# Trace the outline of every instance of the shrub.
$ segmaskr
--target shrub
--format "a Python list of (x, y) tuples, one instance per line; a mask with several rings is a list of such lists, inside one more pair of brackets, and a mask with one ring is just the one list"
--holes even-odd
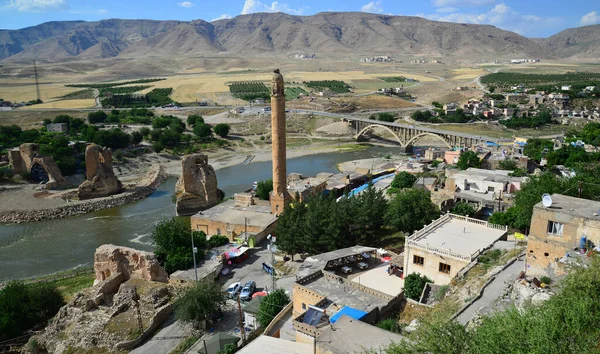
[(288, 297), (283, 289), (279, 289), (272, 292), (264, 298), (260, 304), (259, 309), (258, 320), (261, 328), (266, 328), (273, 319), (290, 301), (289, 297)]
[(546, 284), (550, 284), (552, 283), (552, 279), (550, 277), (546, 276), (542, 276), (540, 279), (541, 282)]
[(225, 236), (221, 235), (212, 235), (207, 242), (207, 248), (213, 248), (228, 244), (229, 242), (229, 238)]
[(90, 124), (102, 123), (106, 121), (107, 117), (107, 114), (103, 111), (98, 111), (94, 112), (90, 112), (88, 115), (88, 120)]
[(421, 294), (427, 282), (432, 283), (433, 281), (424, 275), (422, 276), (418, 273), (413, 273), (405, 277), (404, 288), (405, 296), (419, 302)]
[(433, 298), (437, 301), (441, 301), (445, 296), (448, 290), (449, 290), (449, 286), (448, 285), (445, 285), (438, 287), (434, 294), (433, 293)]
[(154, 142), (156, 143), (153, 143), (152, 147), (155, 152), (158, 153), (162, 152), (164, 150), (164, 146), (163, 144), (159, 142)]
[(495, 249), (493, 250), (489, 250), (480, 256), (478, 260), (481, 263), (486, 264), (486, 265), (496, 261), (499, 259), (502, 253), (500, 249)]
[(388, 318), (377, 323), (377, 327), (388, 331), (394, 333), (401, 333), (401, 328), (398, 322), (392, 318)]
[(194, 134), (199, 137), (202, 138), (207, 138), (212, 136), (212, 133), (211, 126), (207, 124), (201, 123), (203, 124), (196, 124), (193, 130)]
[(262, 200), (269, 200), (269, 197), (270, 193), (273, 189), (273, 183), (272, 179), (267, 179), (269, 180), (265, 180), (258, 182), (256, 190), (256, 195)]
[[(193, 266), (193, 259), (190, 236), (190, 221), (185, 219), (174, 217), (174, 218), (160, 222), (156, 226), (151, 235), (152, 240), (156, 248), (154, 252), (158, 260), (168, 273), (173, 273), (174, 271), (187, 269)], [(205, 256), (201, 250), (206, 244), (206, 236), (204, 232), (200, 231), (195, 231), (192, 236), (194, 240), (194, 246), (199, 249), (196, 259), (201, 259)]]
[(214, 132), (218, 135), (223, 138), (227, 137), (230, 131), (230, 127), (229, 125), (224, 123), (219, 123), (221, 124), (217, 124), (213, 129)]

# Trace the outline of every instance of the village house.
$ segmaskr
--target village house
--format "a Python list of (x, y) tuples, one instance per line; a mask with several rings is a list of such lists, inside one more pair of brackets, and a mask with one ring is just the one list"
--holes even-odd
[(528, 95), (521, 93), (509, 93), (505, 95), (507, 103), (518, 103), (522, 101), (528, 101), (529, 99)]
[(572, 87), (571, 85), (563, 85), (562, 87), (561, 85), (561, 90), (564, 91), (569, 91), (573, 88)]
[(465, 267), (476, 260), (480, 254), (491, 247), (497, 241), (505, 237), (507, 233), (507, 227), (491, 224), (485, 221), (452, 214), (445, 214), (406, 239), (404, 259), (404, 271), (406, 275), (417, 273), (429, 277), (437, 285), (447, 285)]
[(307, 202), (311, 197), (323, 194), (327, 187), (327, 179), (315, 177), (311, 178), (305, 178), (299, 174), (288, 174), (288, 184), (287, 189), (290, 196), (295, 200), (301, 202)]
[(574, 263), (585, 262), (587, 258), (585, 254), (581, 255), (583, 249), (588, 250), (600, 246), (600, 202), (557, 194), (552, 194), (551, 199), (551, 205), (545, 206), (541, 201), (534, 206), (527, 246), (527, 264), (526, 269), (527, 275), (547, 275), (552, 277), (564, 274), (569, 270), (570, 264)]
[(569, 95), (561, 93), (553, 93), (549, 95), (548, 96), (550, 102), (551, 102), (557, 107), (561, 109), (564, 109), (568, 107), (570, 103), (570, 99)]
[(456, 114), (457, 106), (457, 104), (455, 103), (444, 104), (443, 107), (444, 113), (447, 115), (452, 115)]
[(46, 130), (51, 133), (61, 133), (68, 132), (68, 130), (69, 128), (67, 123), (52, 123), (46, 125)]

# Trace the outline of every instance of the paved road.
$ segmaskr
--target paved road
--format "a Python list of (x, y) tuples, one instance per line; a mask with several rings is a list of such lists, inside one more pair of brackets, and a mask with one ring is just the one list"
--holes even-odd
[(491, 284), (486, 287), (481, 298), (476, 301), (460, 315), (455, 319), (460, 323), (464, 325), (478, 312), (482, 315), (488, 314), (504, 308), (505, 303), (502, 303), (501, 298), (506, 282), (515, 280), (521, 271), (524, 270), (524, 257), (521, 257), (506, 269), (499, 273)]
[[(168, 353), (176, 347), (189, 333), (189, 328), (184, 327), (179, 321), (175, 321), (174, 314), (169, 317), (169, 319), (162, 324), (162, 329), (150, 340), (143, 345), (131, 351), (130, 354), (145, 354), (164, 353)], [(178, 338), (171, 338), (173, 337), (180, 337)]]

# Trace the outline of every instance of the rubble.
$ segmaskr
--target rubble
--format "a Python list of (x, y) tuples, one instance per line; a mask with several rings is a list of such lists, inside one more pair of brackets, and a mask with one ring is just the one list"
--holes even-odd
[(108, 196), (120, 193), (123, 189), (123, 185), (117, 178), (114, 173), (112, 163), (112, 153), (110, 149), (105, 149), (95, 144), (91, 144), (86, 147), (85, 155), (86, 171), (86, 180), (78, 188), (78, 198), (82, 200)]
[(178, 215), (192, 215), (198, 212), (215, 206), (219, 200), (219, 194), (216, 175), (212, 166), (208, 164), (208, 157), (203, 154), (193, 154), (182, 157), (182, 174), (176, 185), (176, 209)]

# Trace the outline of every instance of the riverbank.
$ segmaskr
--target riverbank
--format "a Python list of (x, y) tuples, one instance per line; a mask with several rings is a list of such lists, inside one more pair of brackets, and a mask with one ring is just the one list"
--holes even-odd
[(142, 199), (154, 192), (166, 178), (167, 176), (163, 168), (159, 165), (152, 165), (148, 171), (146, 176), (131, 189), (117, 195), (89, 200), (81, 201), (72, 201), (65, 205), (47, 209), (37, 210), (29, 210), (7, 211), (0, 213), (0, 223), (8, 224), (13, 223), (18, 223), (35, 222), (68, 217), (76, 215), (83, 214), (119, 206)]

